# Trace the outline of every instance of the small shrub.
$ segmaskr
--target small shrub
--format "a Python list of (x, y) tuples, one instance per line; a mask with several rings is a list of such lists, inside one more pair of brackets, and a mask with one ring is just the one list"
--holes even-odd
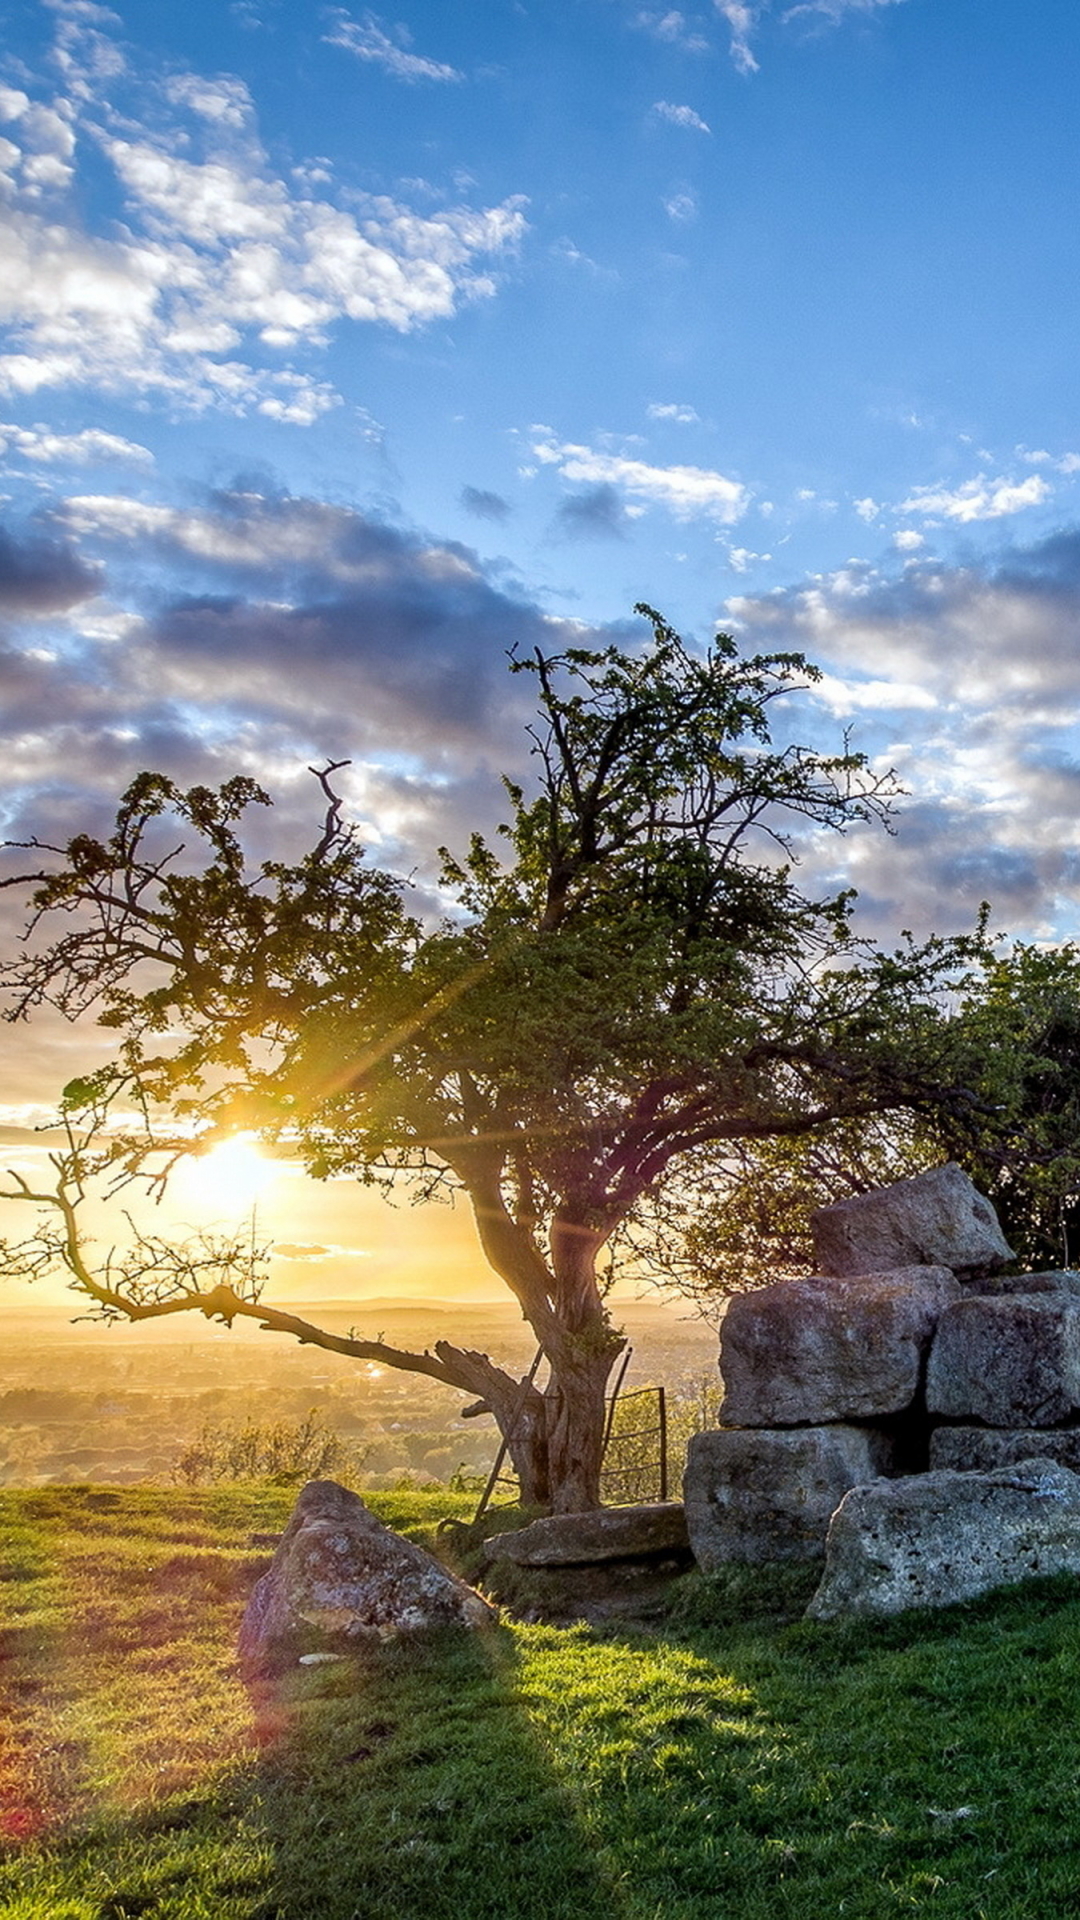
[(327, 1426), (314, 1408), (302, 1420), (262, 1424), (253, 1421), (204, 1426), (196, 1439), (181, 1452), (171, 1472), (174, 1479), (187, 1486), (196, 1486), (261, 1480), (277, 1486), (291, 1486), (326, 1477), (353, 1478), (359, 1473), (366, 1455)]

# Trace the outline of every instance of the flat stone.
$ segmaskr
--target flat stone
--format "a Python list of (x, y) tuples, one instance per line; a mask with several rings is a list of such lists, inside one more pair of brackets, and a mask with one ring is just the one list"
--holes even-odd
[(1006, 1429), (964, 1425), (936, 1427), (930, 1438), (929, 1463), (931, 1469), (986, 1472), (1010, 1465), (1027, 1458), (1050, 1459), (1074, 1472), (1080, 1472), (1080, 1427), (1041, 1429)]
[(489, 1625), (495, 1612), (479, 1594), (445, 1570), (430, 1554), (384, 1527), (356, 1494), (331, 1481), (310, 1482), (302, 1491), (269, 1568), (253, 1589), (241, 1626), (238, 1653), (244, 1669), (271, 1670), (294, 1663), (309, 1653), (348, 1652), (364, 1644), (454, 1626), (471, 1629)]
[(1040, 1293), (1004, 1295), (975, 1294), (952, 1304), (941, 1315), (927, 1364), (926, 1395), (928, 1409), (933, 1413), (1004, 1428), (1059, 1426), (1080, 1406), (1080, 1301), (1068, 1292), (1053, 1289)]
[(984, 1286), (976, 1288), (977, 1292), (992, 1297), (1003, 1295), (1051, 1292), (1080, 1297), (1080, 1273), (1072, 1270), (1051, 1270), (1036, 1273), (996, 1276)]
[(983, 1273), (1005, 1265), (1014, 1257), (1004, 1238), (993, 1207), (956, 1163), (950, 1163), (882, 1188), (816, 1210), (811, 1219), (815, 1263), (823, 1272), (845, 1275), (891, 1270), (916, 1265), (943, 1266), (960, 1273)]
[(893, 1438), (880, 1430), (841, 1425), (780, 1430), (712, 1430), (696, 1434), (690, 1439), (684, 1481), (684, 1502), (690, 1543), (699, 1566), (710, 1572), (732, 1561), (756, 1563), (805, 1560), (822, 1556), (830, 1517), (848, 1489), (889, 1471), (895, 1454)]
[(598, 1563), (685, 1554), (690, 1550), (683, 1504), (668, 1502), (599, 1509), (580, 1514), (546, 1516), (523, 1528), (494, 1535), (485, 1542), (484, 1557), (488, 1564), (501, 1557), (522, 1566), (543, 1567), (583, 1566)]
[(1080, 1574), (1080, 1476), (1053, 1462), (1031, 1458), (989, 1473), (939, 1471), (857, 1487), (843, 1497), (829, 1525), (825, 1573), (806, 1613), (819, 1620), (850, 1614), (892, 1614), (911, 1607), (942, 1607), (1023, 1580), (1067, 1572)]
[(731, 1298), (721, 1328), (720, 1372), (725, 1386), (722, 1415), (725, 1426), (776, 1428), (873, 1418), (902, 1412), (911, 1405), (920, 1389), (925, 1356), (940, 1314), (962, 1295), (958, 1281), (948, 1268), (919, 1265), (892, 1272), (847, 1276), (819, 1275), (796, 1278)]

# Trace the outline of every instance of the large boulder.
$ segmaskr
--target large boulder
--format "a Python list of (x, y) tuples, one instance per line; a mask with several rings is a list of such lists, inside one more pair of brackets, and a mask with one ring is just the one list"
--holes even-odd
[(927, 1364), (926, 1397), (929, 1411), (952, 1418), (973, 1419), (998, 1428), (1051, 1427), (1065, 1423), (1080, 1405), (1080, 1301), (1069, 1291), (1054, 1289), (1028, 1294), (995, 1295), (977, 1294), (953, 1303), (941, 1316)]
[(1080, 1477), (1054, 1462), (1028, 1459), (987, 1474), (939, 1471), (854, 1488), (841, 1502), (829, 1525), (825, 1574), (807, 1610), (810, 1618), (827, 1619), (846, 1614), (891, 1614), (912, 1607), (940, 1607), (1033, 1577), (1080, 1572)]
[(451, 1575), (423, 1549), (393, 1533), (372, 1514), (358, 1495), (331, 1481), (317, 1481), (304, 1487), (269, 1568), (253, 1589), (241, 1626), (238, 1650), (242, 1666), (250, 1670), (281, 1668), (312, 1652), (347, 1652), (365, 1644), (451, 1626), (476, 1629), (495, 1620), (493, 1609), (475, 1591)]
[(1041, 1429), (1005, 1429), (966, 1425), (936, 1427), (929, 1438), (929, 1465), (932, 1470), (947, 1469), (962, 1471), (988, 1472), (1028, 1458), (1050, 1459), (1075, 1472), (1080, 1472), (1080, 1427)]
[(978, 1193), (967, 1174), (951, 1161), (939, 1168), (816, 1210), (812, 1217), (815, 1264), (824, 1272), (845, 1275), (891, 1270), (918, 1264), (947, 1267), (958, 1273), (981, 1274), (1003, 1266), (1014, 1257), (1004, 1238), (991, 1203)]
[(712, 1571), (732, 1561), (760, 1563), (811, 1559), (822, 1556), (829, 1519), (847, 1490), (891, 1470), (895, 1442), (883, 1431), (840, 1424), (791, 1430), (712, 1430), (696, 1434), (690, 1439), (684, 1483), (686, 1519), (693, 1554), (703, 1570)]
[(726, 1426), (780, 1427), (877, 1418), (909, 1409), (920, 1389), (924, 1358), (940, 1314), (962, 1294), (958, 1281), (948, 1268), (919, 1265), (892, 1272), (847, 1276), (817, 1275), (783, 1282), (732, 1298), (721, 1327), (720, 1369), (725, 1389), (721, 1415)]
[(681, 1503), (667, 1502), (598, 1509), (579, 1514), (545, 1516), (523, 1528), (496, 1534), (484, 1543), (484, 1562), (507, 1558), (518, 1565), (542, 1568), (590, 1565), (605, 1562), (689, 1554), (686, 1519)]

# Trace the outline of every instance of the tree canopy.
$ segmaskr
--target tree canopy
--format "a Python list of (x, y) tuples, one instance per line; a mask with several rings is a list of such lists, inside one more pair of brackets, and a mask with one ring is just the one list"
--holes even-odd
[[(426, 1372), (475, 1396), (506, 1434), (526, 1498), (568, 1509), (597, 1504), (606, 1379), (623, 1342), (605, 1307), (605, 1273), (613, 1251), (704, 1149), (720, 1167), (748, 1143), (793, 1141), (882, 1114), (965, 1114), (973, 1095), (958, 1076), (942, 996), (970, 962), (979, 940), (935, 940), (887, 954), (851, 938), (849, 893), (811, 899), (794, 878), (797, 833), (889, 819), (897, 788), (846, 744), (834, 756), (773, 740), (774, 703), (818, 677), (800, 654), (742, 655), (727, 635), (699, 656), (646, 606), (652, 640), (638, 652), (574, 650), (511, 660), (511, 671), (533, 677), (537, 698), (529, 785), (505, 782), (509, 816), (494, 846), (477, 833), (464, 853), (441, 852), (442, 918), (426, 917), (406, 882), (370, 861), (334, 790), (334, 766), (318, 770), (326, 805), (313, 847), (297, 862), (248, 859), (244, 817), (270, 800), (250, 778), (184, 791), (161, 773), (143, 773), (124, 794), (111, 836), (42, 845), (15, 881), (32, 897), (26, 941), (5, 972), (15, 1020), (48, 1003), (117, 1031), (114, 1060), (64, 1090), (72, 1141), (55, 1195), (12, 1192), (60, 1210), (57, 1231), (8, 1256), (17, 1267), (54, 1252), (103, 1312), (139, 1316), (193, 1308), (229, 1319), (240, 1313), (336, 1350)], [(450, 1189), (468, 1198), (486, 1259), (515, 1296), (547, 1362), (546, 1382), (519, 1381), (483, 1356), (441, 1341), (430, 1354), (401, 1354), (374, 1341), (333, 1336), (268, 1306), (235, 1257), (215, 1278), (148, 1243), (111, 1274), (95, 1273), (77, 1235), (79, 1190), (102, 1167), (133, 1177), (238, 1128), (290, 1142), (316, 1176), (350, 1174), (425, 1197)], [(123, 1109), (139, 1113), (139, 1124), (108, 1135), (105, 1122)]]
[(671, 1194), (654, 1226), (654, 1246), (686, 1291), (706, 1299), (812, 1267), (811, 1215), (817, 1207), (923, 1171), (949, 1157), (960, 1163), (993, 1204), (1022, 1271), (1074, 1267), (1080, 1259), (1080, 948), (1069, 940), (1050, 947), (1014, 942), (1003, 950), (985, 937), (972, 942), (969, 965), (957, 976), (942, 1028), (941, 1083), (967, 1087), (968, 1099), (932, 1101), (905, 1111), (889, 1110), (855, 1124), (840, 1118), (804, 1136), (741, 1140), (716, 1167), (707, 1151), (685, 1170), (682, 1193)]

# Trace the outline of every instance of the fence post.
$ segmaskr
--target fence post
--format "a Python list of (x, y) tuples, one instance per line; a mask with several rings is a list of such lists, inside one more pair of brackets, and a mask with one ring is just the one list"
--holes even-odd
[(607, 1453), (613, 1427), (616, 1406), (633, 1350), (632, 1346), (627, 1346), (623, 1355), (621, 1364), (609, 1402), (606, 1423), (602, 1442), (601, 1465)]
[(665, 1387), (661, 1384), (658, 1389), (659, 1401), (659, 1440), (660, 1462), (660, 1501), (665, 1502), (668, 1498), (667, 1426), (666, 1399)]

